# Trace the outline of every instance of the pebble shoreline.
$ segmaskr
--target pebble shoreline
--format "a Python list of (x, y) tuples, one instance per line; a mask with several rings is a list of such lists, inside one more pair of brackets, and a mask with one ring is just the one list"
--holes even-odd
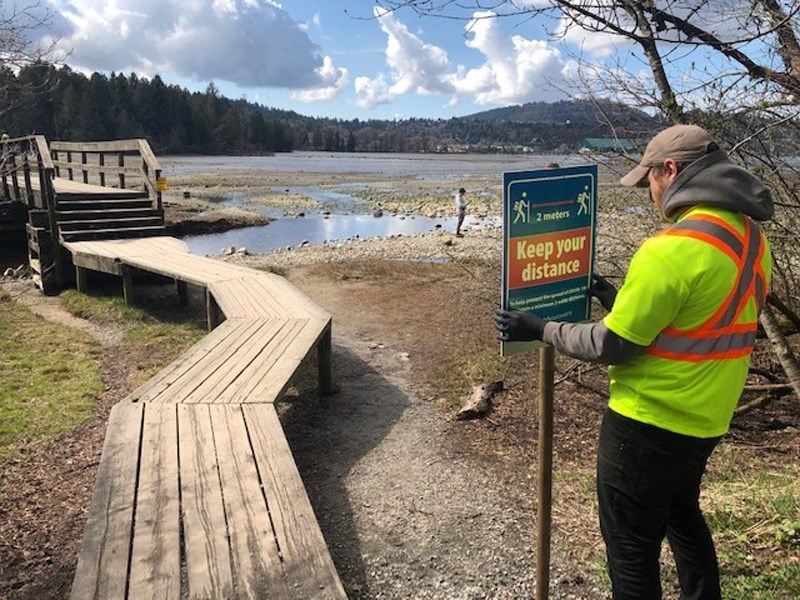
[[(422, 234), (347, 240), (341, 242), (302, 246), (290, 249), (257, 254), (235, 253), (229, 256), (220, 255), (214, 258), (255, 268), (288, 267), (315, 264), (387, 259), (424, 262), (458, 262), (477, 260), (500, 263), (502, 256), (503, 237), (502, 226), (489, 225), (465, 231), (465, 236), (457, 239), (451, 231), (439, 230)], [(634, 250), (642, 240), (659, 228), (658, 220), (648, 216), (616, 211), (600, 211), (598, 215), (596, 253), (596, 265), (607, 271), (626, 264)]]
[(336, 244), (314, 245), (254, 255), (238, 253), (217, 258), (224, 261), (264, 269), (269, 266), (289, 267), (313, 264), (387, 259), (426, 262), (457, 262), (476, 258), (499, 261), (502, 253), (502, 231), (500, 227), (488, 227), (466, 232), (464, 237), (456, 238), (451, 232), (439, 231), (414, 235), (347, 240)]

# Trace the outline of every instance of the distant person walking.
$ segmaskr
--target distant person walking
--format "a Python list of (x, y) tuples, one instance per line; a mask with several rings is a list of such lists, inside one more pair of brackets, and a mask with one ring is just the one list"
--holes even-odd
[(462, 237), (461, 228), (466, 213), (467, 201), (465, 197), (466, 191), (462, 186), (455, 195), (455, 205), (457, 216), (456, 237)]

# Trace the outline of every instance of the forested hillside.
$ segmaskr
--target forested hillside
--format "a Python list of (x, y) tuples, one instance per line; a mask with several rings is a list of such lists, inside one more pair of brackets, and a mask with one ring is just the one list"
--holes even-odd
[[(67, 68), (38, 63), (24, 67), (16, 74), (8, 69), (0, 70), (0, 128), (14, 137), (38, 132), (53, 140), (87, 141), (146, 137), (157, 153), (250, 154), (304, 150), (387, 152), (537, 152), (578, 150), (586, 137), (623, 137), (645, 139), (659, 125), (642, 112), (609, 103), (599, 106), (586, 102), (535, 103), (483, 112), (469, 117), (445, 119), (367, 120), (319, 119), (221, 96), (212, 82), (204, 92), (191, 92), (178, 86), (166, 84), (158, 75), (149, 80), (135, 75), (93, 73), (90, 77)], [(609, 117), (615, 122), (613, 131), (607, 121)]]
[[(658, 125), (658, 121), (641, 110), (606, 100), (572, 100), (574, 101), (535, 102), (493, 109), (472, 115), (474, 119), (495, 121), (499, 120), (504, 121), (544, 123), (570, 123), (591, 126), (606, 120), (618, 125), (625, 131), (634, 132), (647, 131)], [(662, 126), (668, 125), (661, 121)]]

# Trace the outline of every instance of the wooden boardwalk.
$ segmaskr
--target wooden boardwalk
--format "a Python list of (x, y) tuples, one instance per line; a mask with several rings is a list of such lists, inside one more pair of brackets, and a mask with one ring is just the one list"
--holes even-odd
[(184, 242), (167, 236), (161, 194), (168, 186), (146, 139), (103, 142), (50, 142), (38, 135), (0, 141), (0, 201), (25, 208), (30, 264), (36, 284), (46, 293), (55, 293), (69, 283), (72, 266), (79, 291), (86, 291), (90, 270), (121, 276), (126, 302), (134, 303), (136, 273), (147, 272), (173, 279), (182, 302), (188, 301), (188, 285), (204, 289), (210, 334), (112, 408), (72, 590), (73, 600), (208, 599), (337, 599), (346, 597), (273, 406), (307, 355), (317, 348), (320, 393), (331, 392), (331, 317), (279, 276), (190, 254)]
[(317, 347), (322, 392), (331, 391), (331, 317), (279, 276), (190, 254), (184, 242), (167, 236), (136, 239), (64, 242), (76, 267), (78, 284), (85, 289), (87, 269), (123, 276), (127, 299), (134, 299), (132, 272), (145, 271), (173, 278), (179, 287), (192, 284), (206, 289), (210, 334), (113, 408), (72, 591), (72, 599), (101, 598), (289, 598), (346, 598), (273, 406), (306, 356)]

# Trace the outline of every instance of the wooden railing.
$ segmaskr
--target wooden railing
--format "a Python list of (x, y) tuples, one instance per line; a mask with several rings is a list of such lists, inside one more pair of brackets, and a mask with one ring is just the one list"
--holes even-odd
[(38, 262), (38, 273), (42, 289), (49, 293), (51, 281), (58, 287), (64, 282), (62, 253), (58, 238), (58, 231), (54, 183), (55, 167), (50, 155), (46, 139), (39, 134), (20, 138), (8, 138), (0, 140), (0, 172), (2, 176), (2, 199), (7, 202), (16, 202), (26, 204), (29, 222), (26, 227), (31, 251), (29, 259), (34, 272), (34, 261)]
[(49, 144), (56, 176), (75, 181), (91, 184), (122, 189), (132, 189), (140, 187), (147, 192), (155, 208), (162, 212), (162, 170), (147, 141), (143, 139), (132, 139), (100, 142), (74, 142), (54, 141)]
[[(34, 135), (20, 138), (9, 138), (0, 140), (0, 173), (2, 173), (2, 199), (7, 202), (21, 202), (32, 208), (46, 209), (52, 204), (54, 168), (44, 136)], [(38, 186), (32, 185), (32, 177), (38, 178)]]

